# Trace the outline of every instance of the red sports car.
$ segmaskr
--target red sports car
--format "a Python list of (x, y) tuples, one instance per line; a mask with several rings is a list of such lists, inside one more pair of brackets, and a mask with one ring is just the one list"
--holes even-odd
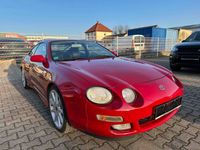
[(71, 125), (76, 128), (99, 136), (110, 137), (119, 137), (131, 135), (149, 130), (158, 126), (164, 123), (178, 112), (183, 94), (183, 87), (180, 81), (168, 70), (161, 66), (143, 61), (119, 57), (112, 52), (95, 42), (76, 40), (45, 40), (36, 45), (27, 56), (25, 56), (22, 62), (22, 81), (24, 88), (30, 87), (36, 90), (44, 103), (49, 108), (53, 123), (58, 131), (64, 132), (67, 125)]

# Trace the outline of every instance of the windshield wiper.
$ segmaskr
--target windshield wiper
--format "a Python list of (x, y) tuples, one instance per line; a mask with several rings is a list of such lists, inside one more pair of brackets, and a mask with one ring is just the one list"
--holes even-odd
[(69, 61), (82, 60), (89, 59), (87, 58), (73, 58), (69, 59), (64, 59), (60, 61)]
[(104, 55), (105, 56), (101, 55), (103, 56), (91, 57), (82, 58), (78, 58), (64, 59), (59, 61), (70, 61), (83, 60), (95, 59), (104, 58), (113, 58), (116, 56)]
[(97, 58), (114, 58), (115, 56), (106, 55), (102, 56), (104, 55), (100, 56), (94, 57), (94, 59)]

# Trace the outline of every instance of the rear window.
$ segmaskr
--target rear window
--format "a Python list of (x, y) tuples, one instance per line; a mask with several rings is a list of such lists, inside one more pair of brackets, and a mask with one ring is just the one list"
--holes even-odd
[(144, 43), (144, 37), (140, 36), (136, 36), (134, 39), (134, 42), (137, 43)]

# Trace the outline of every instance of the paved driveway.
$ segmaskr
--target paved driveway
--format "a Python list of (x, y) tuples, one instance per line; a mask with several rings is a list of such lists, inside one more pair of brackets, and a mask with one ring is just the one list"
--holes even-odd
[[(200, 150), (200, 70), (192, 70), (186, 69), (180, 72), (174, 72), (180, 80), (181, 79), (185, 87), (185, 95), (183, 101), (183, 106), (178, 114), (163, 125), (148, 132), (134, 136), (130, 138), (122, 140), (105, 140), (93, 137), (70, 127), (66, 134), (61, 134), (54, 129), (50, 120), (50, 116), (47, 108), (45, 108), (36, 93), (32, 90), (23, 90), (20, 80), (20, 71), (15, 65), (10, 62), (0, 62), (0, 150), (7, 149), (36, 149), (40, 150), (47, 149), (72, 149), (76, 150), (79, 149), (88, 150), (86, 149), (103, 150), (117, 149), (121, 150), (125, 149), (136, 150), (142, 150), (146, 149), (150, 150), (169, 149), (179, 149), (183, 150), (187, 149), (191, 150), (196, 149)], [(164, 66), (168, 67), (168, 63), (167, 59), (152, 60), (151, 61), (158, 63)]]

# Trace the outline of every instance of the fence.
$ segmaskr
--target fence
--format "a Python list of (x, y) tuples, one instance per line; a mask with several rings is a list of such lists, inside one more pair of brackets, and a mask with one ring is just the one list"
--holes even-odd
[[(145, 38), (141, 36), (116, 37), (111, 36), (110, 38), (105, 38), (101, 41), (99, 43), (109, 49), (116, 52), (121, 56), (130, 57), (140, 58), (155, 57), (159, 57), (163, 55), (169, 55), (170, 52), (172, 48), (177, 42), (176, 40), (172, 39), (151, 38)], [(26, 42), (1, 42), (0, 45), (0, 60), (3, 59), (16, 59), (17, 62), (20, 62), (23, 56), (29, 52), (32, 47), (33, 46)], [(72, 37), (68, 39), (83, 39), (83, 37), (73, 36)]]
[(24, 42), (1, 42), (0, 45), (0, 60), (5, 59), (16, 59), (17, 62), (20, 62), (23, 56), (27, 54), (30, 50), (32, 46), (28, 43)]
[(171, 53), (170, 52), (174, 45), (178, 43), (176, 39), (170, 39), (156, 38), (152, 38), (140, 36), (131, 36), (129, 37), (116, 37), (106, 38), (99, 42), (99, 43), (112, 51), (114, 51), (118, 53), (118, 55), (128, 57), (135, 57), (139, 58), (154, 57), (167, 56)]

